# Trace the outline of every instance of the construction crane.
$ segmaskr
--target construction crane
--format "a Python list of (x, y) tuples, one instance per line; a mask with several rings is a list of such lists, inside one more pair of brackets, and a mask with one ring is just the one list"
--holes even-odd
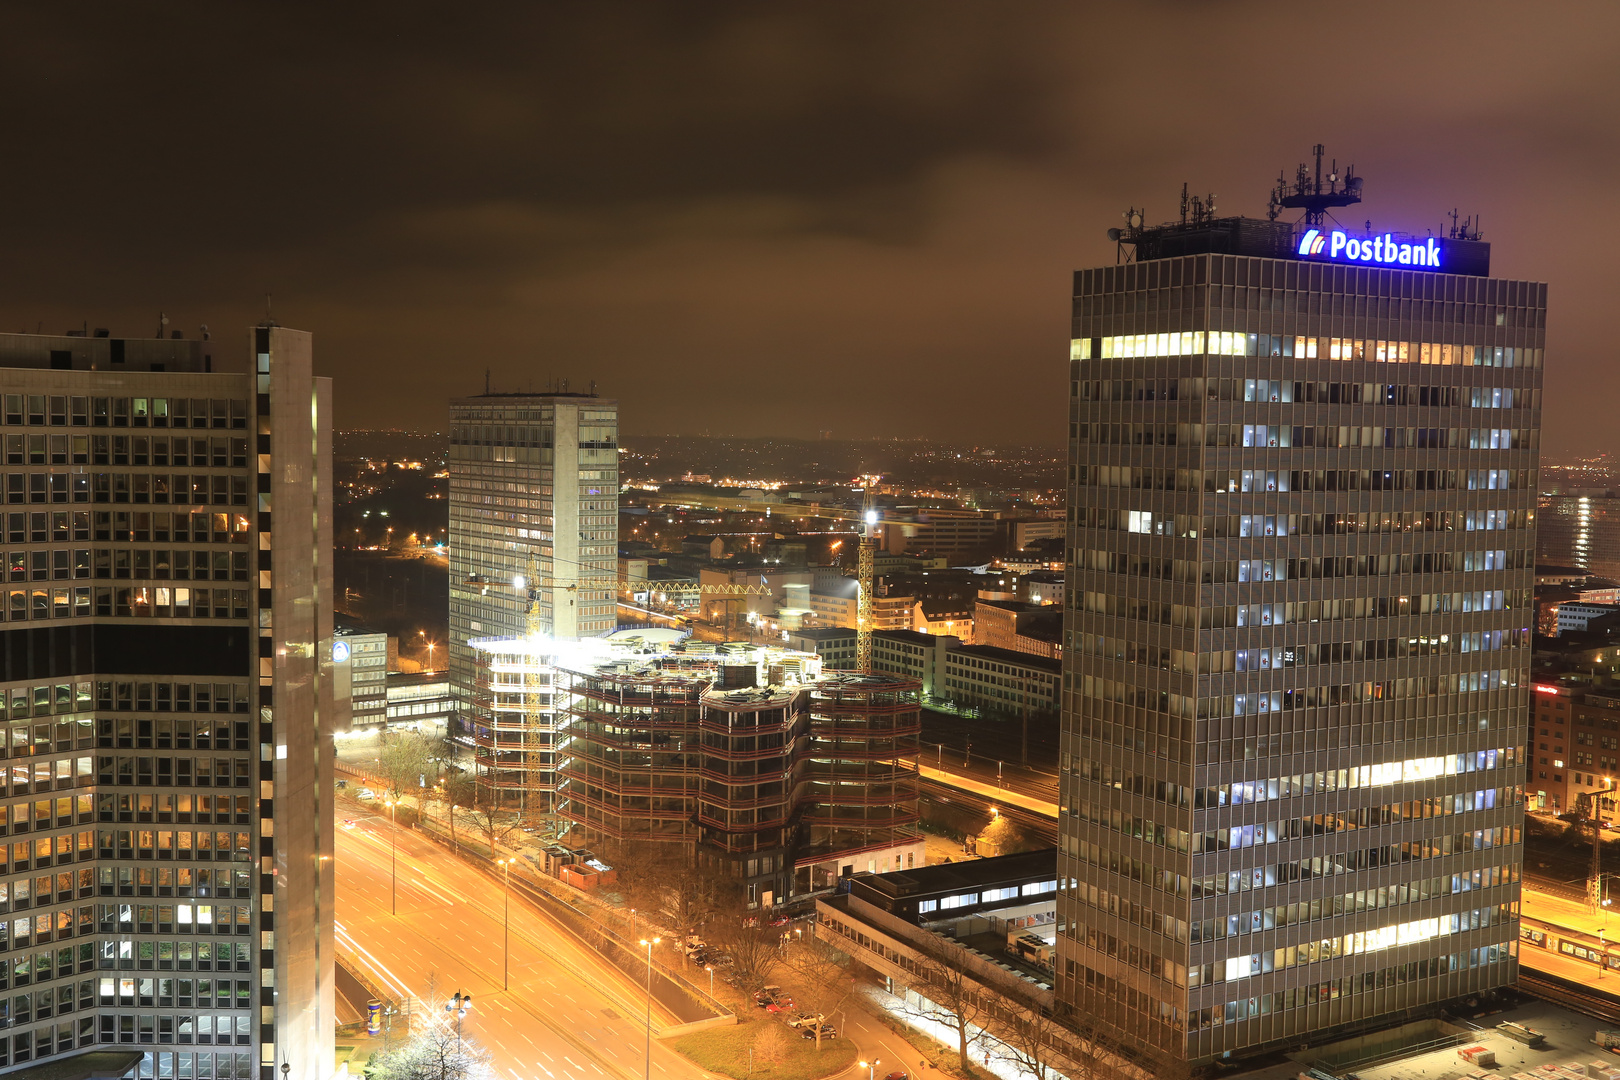
[[(534, 657), (530, 654), (525, 665), (525, 686), (524, 709), (526, 782), (523, 793), (523, 809), (526, 816), (532, 813), (533, 781), (544, 771), (546, 747), (541, 737), (544, 725), (541, 702), (542, 686)], [(531, 647), (544, 631), (539, 589), (538, 556), (532, 549), (529, 556), (529, 583), (525, 630)], [(554, 794), (548, 794), (545, 812), (548, 816), (554, 808)], [(555, 741), (553, 737), (553, 761), (555, 765)]]
[(863, 672), (872, 670), (872, 638), (874, 610), (876, 528), (879, 518), (875, 502), (877, 475), (863, 476), (864, 483), (857, 569), (858, 592), (856, 659), (856, 669)]

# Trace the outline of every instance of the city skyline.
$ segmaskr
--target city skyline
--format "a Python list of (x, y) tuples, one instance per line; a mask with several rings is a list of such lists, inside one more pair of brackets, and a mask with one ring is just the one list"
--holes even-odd
[[(1169, 220), (1184, 180), (1227, 213), (1261, 214), (1269, 185), (1319, 141), (1367, 176), (1366, 209), (1344, 225), (1440, 232), (1452, 208), (1479, 219), (1498, 252), (1561, 298), (1547, 406), (1552, 453), (1609, 449), (1602, 427), (1578, 422), (1584, 408), (1620, 399), (1620, 376), (1607, 369), (1601, 282), (1617, 226), (1598, 214), (1574, 230), (1562, 218), (1603, 198), (1611, 119), (1592, 110), (1618, 19), (1605, 5), (1563, 5), (1527, 26), (1474, 6), (1294, 12), (1288, 38), (1358, 55), (1356, 95), (1274, 91), (1294, 46), (1278, 41), (1275, 62), (1229, 63), (1275, 31), (1270, 7), (1245, 3), (1208, 11), (1170, 6), (1080, 12), (1055, 5), (913, 14), (828, 5), (797, 12), (721, 9), (627, 17), (622, 12), (495, 9), (449, 22), (402, 15), (382, 38), (362, 15), (255, 20), (248, 14), (109, 16), (86, 25), (45, 9), (8, 12), (3, 81), (20, 140), (70, 157), (81, 144), (120, 162), (118, 169), (17, 170), (0, 180), (8, 205), (30, 207), (2, 226), (12, 260), (0, 272), (0, 325), (11, 331), (109, 326), (119, 335), (152, 335), (165, 312), (174, 328), (252, 324), (265, 313), (322, 334), (322, 370), (339, 384), (339, 427), (443, 424), (440, 402), (480, 388), (542, 389), (553, 376), (621, 397), (631, 430), (915, 435), (947, 426), (992, 442), (1061, 427), (1063, 327), (1051, 314), (1066, 269), (1112, 259), (1104, 230), (1132, 205)], [(1105, 44), (1151, 39), (1168, 61), (1144, 84), (1130, 51)], [(777, 380), (793, 388), (769, 411), (740, 407)], [(265, 154), (263, 139), (307, 148), (309, 159)], [(41, 66), (33, 50), (55, 44), (73, 61)], [(692, 382), (662, 377), (672, 365), (708, 374)], [(1435, 41), (1458, 63), (1436, 63)]]

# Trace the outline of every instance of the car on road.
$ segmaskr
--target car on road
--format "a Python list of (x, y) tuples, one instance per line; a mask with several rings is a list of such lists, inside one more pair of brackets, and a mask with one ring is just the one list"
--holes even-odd
[(343, 826), (351, 829), (356, 827), (357, 823), (355, 819), (344, 819)]
[(884, 1080), (909, 1080), (909, 1073), (903, 1070), (897, 1070), (885, 1075)]

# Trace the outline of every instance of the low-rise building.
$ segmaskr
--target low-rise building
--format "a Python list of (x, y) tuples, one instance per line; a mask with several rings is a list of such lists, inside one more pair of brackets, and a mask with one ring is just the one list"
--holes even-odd
[[(873, 662), (876, 669), (922, 682), (924, 700), (960, 708), (973, 708), (1006, 715), (1055, 716), (1061, 679), (1061, 661), (1047, 657), (993, 647), (963, 644), (958, 637), (911, 631), (880, 631), (873, 633)], [(847, 664), (854, 666), (855, 633), (819, 635), (811, 631), (790, 632), (787, 645), (818, 653), (830, 668), (839, 665), (833, 655), (848, 657)]]
[[(1575, 809), (1594, 793), (1620, 793), (1620, 690), (1596, 687), (1586, 678), (1567, 675), (1557, 679), (1539, 678), (1534, 684), (1530, 740), (1526, 750), (1526, 800), (1530, 808), (1558, 813)], [(1605, 797), (1606, 818), (1616, 810), (1612, 799)]]
[(1620, 611), (1620, 606), (1612, 603), (1597, 603), (1581, 600), (1563, 602), (1558, 605), (1556, 613), (1556, 634), (1561, 635), (1570, 631), (1585, 631), (1592, 620), (1615, 614)]
[(389, 728), (406, 727), (446, 730), (450, 717), (455, 713), (455, 703), (447, 670), (410, 672), (388, 672), (386, 680), (386, 720)]
[(1061, 571), (1045, 570), (1037, 570), (1021, 577), (1017, 583), (1015, 591), (1019, 599), (1025, 602), (1040, 605), (1061, 605), (1063, 598), (1065, 576)]
[(989, 646), (973, 645), (954, 649), (946, 657), (944, 687), (935, 693), (957, 706), (969, 706), (994, 712), (1031, 715), (1044, 713), (1056, 715), (1061, 683), (1061, 661)]
[(972, 604), (962, 605), (951, 603), (932, 603), (922, 599), (914, 610), (915, 617), (914, 630), (927, 634), (956, 637), (964, 644), (974, 643), (974, 610)]
[(945, 659), (949, 651), (962, 645), (961, 640), (953, 636), (902, 630), (881, 632), (873, 635), (873, 668), (879, 670), (921, 681), (925, 701), (939, 696), (944, 677)]
[(1151, 1068), (1108, 1056), (1084, 1029), (1084, 1017), (1064, 1016), (1054, 996), (1057, 922), (1056, 850), (1047, 850), (851, 877), (846, 891), (817, 899), (817, 934), (871, 973), (878, 1001), (897, 1022), (948, 1040), (957, 1016), (968, 1016), (977, 1033), (972, 1053), (999, 1075), (1030, 1072), (1033, 1060), (1057, 1076), (1152, 1076)]
[[(828, 578), (823, 576), (819, 586), (813, 584), (805, 600), (816, 626), (857, 626), (859, 602), (859, 586), (856, 578)], [(885, 595), (883, 583), (879, 578), (878, 595), (873, 598), (873, 616), (876, 629), (886, 630), (911, 629), (915, 619), (916, 599), (908, 595)]]
[(821, 659), (825, 668), (831, 670), (849, 670), (854, 668), (856, 659), (856, 630), (851, 627), (811, 627), (788, 631), (783, 643), (787, 648), (817, 654)]
[(1061, 659), (1062, 610), (1058, 606), (1009, 601), (995, 601), (979, 600), (975, 607), (974, 624), (976, 630), (973, 643), (1054, 659)]
[(349, 730), (384, 725), (387, 717), (387, 677), (390, 639), (386, 633), (376, 631), (340, 614), (334, 616), (332, 655), (334, 683), (334, 705), (338, 712), (336, 730)]

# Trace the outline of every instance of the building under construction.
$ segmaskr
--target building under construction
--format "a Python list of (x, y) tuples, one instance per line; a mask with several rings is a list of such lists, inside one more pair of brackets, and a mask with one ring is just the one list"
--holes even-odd
[(915, 764), (919, 726), (918, 683), (894, 676), (823, 672), (818, 656), (770, 646), (679, 641), (653, 630), (594, 642), (552, 643), (545, 639), (478, 642), (480, 719), (474, 729), (481, 789), (503, 806), (544, 805), (575, 826), (584, 844), (657, 842), (684, 847), (700, 862), (739, 882), (751, 905), (770, 906), (856, 871), (905, 869), (922, 859)]
[(551, 813), (556, 789), (556, 749), (559, 701), (555, 684), (555, 645), (549, 637), (537, 635), (531, 637), (474, 639), (469, 643), (475, 671), (472, 705), (464, 724), (464, 737), (473, 744), (477, 795), (479, 805)]

